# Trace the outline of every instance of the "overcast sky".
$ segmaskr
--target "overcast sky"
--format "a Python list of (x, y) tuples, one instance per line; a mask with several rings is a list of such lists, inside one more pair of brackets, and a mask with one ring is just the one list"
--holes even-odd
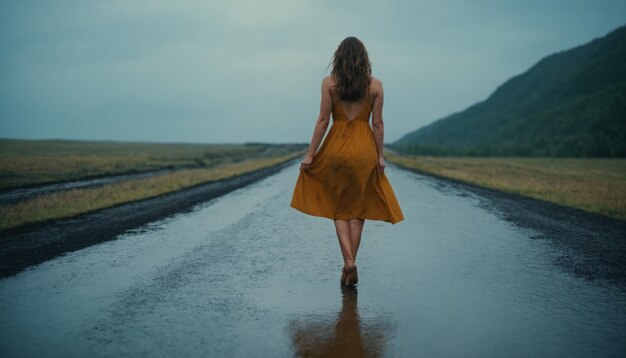
[(505, 80), (524, 71), (546, 55), (588, 42), (626, 23), (626, 1), (592, 0), (446, 1), (329, 1), (225, 1), (132, 1), (14, 1), (0, 0), (0, 137), (38, 139), (49, 138), (184, 142), (309, 142), (319, 110), (321, 79), (331, 71), (326, 68), (339, 42), (347, 36), (357, 36), (366, 44), (375, 76), (382, 80), (385, 91), (385, 142), (393, 142), (406, 133), (488, 97)]

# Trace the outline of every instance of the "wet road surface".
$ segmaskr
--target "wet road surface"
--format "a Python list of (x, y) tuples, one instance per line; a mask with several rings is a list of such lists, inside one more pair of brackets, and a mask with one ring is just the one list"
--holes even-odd
[(125, 234), (114, 240), (62, 256), (0, 281), (0, 355), (8, 357), (33, 356), (69, 357), (94, 356), (198, 356), (285, 357), (310, 354), (405, 357), (425, 356), (438, 357), (560, 357), (621, 356), (626, 350), (626, 294), (619, 288), (598, 280), (592, 282), (570, 274), (553, 263), (560, 252), (547, 241), (530, 239), (540, 233), (508, 223), (468, 191), (440, 184), (437, 180), (388, 166), (386, 171), (407, 219), (395, 225), (366, 220), (358, 261), (360, 281), (356, 289), (342, 289), (339, 284), (342, 262), (332, 220), (305, 215), (288, 206), (300, 163), (295, 163), (277, 174), (196, 207), (192, 212), (176, 215)]

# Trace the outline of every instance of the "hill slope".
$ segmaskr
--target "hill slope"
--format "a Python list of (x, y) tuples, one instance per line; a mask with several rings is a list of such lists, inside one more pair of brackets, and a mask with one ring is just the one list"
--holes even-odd
[(445, 117), (406, 135), (389, 146), (395, 150), (409, 153), (439, 155), (509, 155), (587, 157), (626, 157), (626, 25), (605, 36), (578, 47), (545, 57), (523, 74), (513, 77), (499, 87), (484, 101), (477, 103), (462, 111)]

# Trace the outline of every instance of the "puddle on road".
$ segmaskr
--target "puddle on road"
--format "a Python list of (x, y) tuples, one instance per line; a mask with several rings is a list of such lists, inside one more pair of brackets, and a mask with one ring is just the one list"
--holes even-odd
[(387, 342), (393, 336), (394, 328), (392, 324), (388, 323), (384, 317), (368, 317), (362, 318), (358, 309), (358, 287), (349, 287), (341, 286), (342, 301), (340, 312), (323, 315), (314, 314), (301, 316), (289, 321), (286, 330), (291, 339), (295, 356), (348, 357), (383, 357)]
[(620, 291), (568, 275), (551, 262), (557, 252), (543, 240), (529, 240), (537, 232), (514, 226), (481, 207), (477, 198), (449, 195), (405, 172), (389, 167), (388, 176), (407, 219), (395, 225), (371, 221), (366, 222), (358, 259), (360, 283), (352, 292), (339, 285), (342, 262), (332, 220), (304, 215), (288, 206), (298, 171), (297, 163), (274, 176), (200, 206), (195, 210), (151, 225), (151, 229), (129, 233), (119, 239), (55, 259), (0, 282), (0, 352), (10, 355), (88, 356), (260, 356), (283, 357), (312, 354), (397, 357), (429, 356), (446, 357), (552, 357), (620, 356), (626, 349), (626, 299)]

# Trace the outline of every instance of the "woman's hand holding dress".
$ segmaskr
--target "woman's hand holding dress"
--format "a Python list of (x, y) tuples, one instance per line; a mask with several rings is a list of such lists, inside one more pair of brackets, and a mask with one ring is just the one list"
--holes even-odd
[(306, 171), (309, 169), (309, 166), (312, 162), (314, 158), (312, 155), (308, 154), (307, 154), (301, 163), (300, 169)]

